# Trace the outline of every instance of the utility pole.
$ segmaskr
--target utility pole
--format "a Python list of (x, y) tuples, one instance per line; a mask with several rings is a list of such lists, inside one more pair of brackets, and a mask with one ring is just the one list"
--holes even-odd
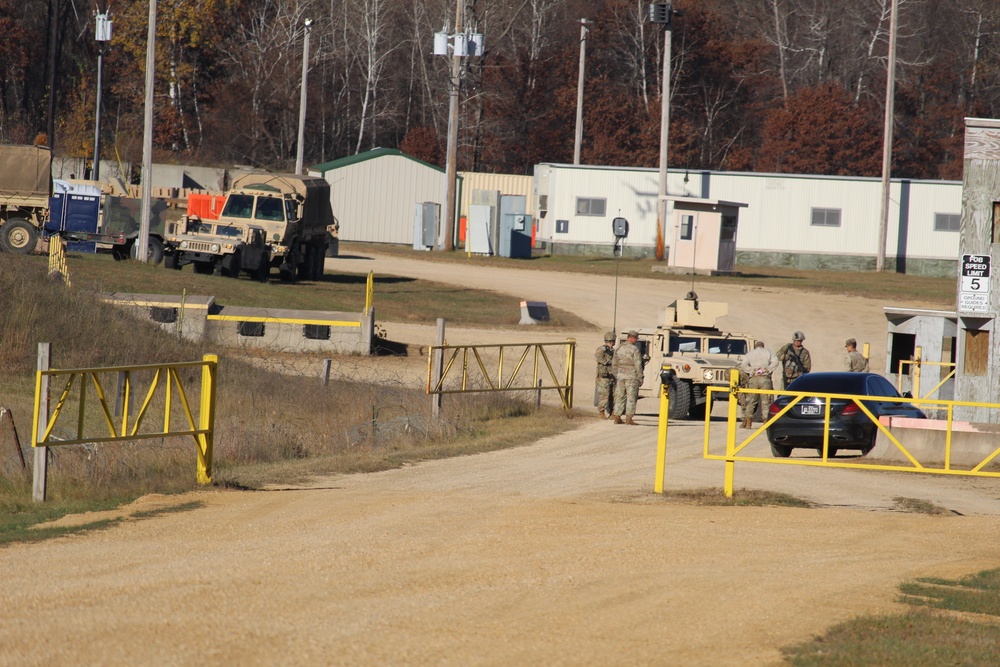
[[(461, 56), (458, 48), (453, 48), (449, 93), (449, 113), (447, 147), (446, 170), (447, 186), (445, 208), (445, 227), (444, 250), (449, 251), (454, 251), (457, 181), (458, 102), (461, 68)], [(456, 44), (462, 30), (463, 20), (463, 0), (456, 0)]]
[(581, 27), (580, 38), (580, 46), (578, 76), (575, 140), (574, 147), (574, 165), (579, 165), (581, 150), (583, 131), (583, 121), (582, 116), (585, 64), (586, 44), (590, 21), (586, 19), (580, 19), (579, 23)]
[(885, 270), (885, 261), (889, 206), (893, 129), (895, 68), (896, 60), (896, 40), (898, 28), (897, 16), (898, 12), (898, 0), (892, 0), (889, 35), (886, 98), (885, 107), (882, 182), (882, 193), (879, 224), (879, 237), (876, 261), (876, 271), (880, 272)]
[(648, 8), (649, 22), (663, 26), (664, 40), (661, 102), (661, 123), (660, 134), (658, 212), (656, 254), (656, 259), (661, 262), (665, 256), (665, 248), (667, 209), (668, 148), (670, 83), (670, 65), (672, 45), (672, 16), (679, 13), (672, 9), (670, 2), (650, 4)]
[(302, 63), (300, 103), (295, 173), (299, 175), (303, 174), (304, 146), (304, 131), (306, 115), (307, 84), (309, 49), (312, 19), (307, 18), (304, 22), (304, 35)]
[(100, 141), (101, 137), (100, 130), (101, 125), (103, 57), (106, 45), (112, 38), (112, 25), (107, 12), (102, 14), (98, 12), (95, 16), (95, 38), (98, 43), (97, 78), (96, 84), (97, 88), (95, 120), (94, 152), (92, 166), (91, 180), (100, 181)]
[(148, 0), (149, 6), (146, 61), (143, 146), (141, 216), (139, 234), (135, 242), (135, 257), (139, 262), (146, 263), (148, 258), (149, 234), (151, 218), (152, 180), (152, 133), (153, 111), (153, 93), (155, 77), (156, 0)]

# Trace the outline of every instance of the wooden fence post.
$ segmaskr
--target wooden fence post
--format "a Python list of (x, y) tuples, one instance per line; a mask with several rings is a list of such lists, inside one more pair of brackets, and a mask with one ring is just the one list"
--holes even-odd
[(37, 365), (38, 375), (36, 382), (36, 419), (32, 440), (32, 446), (34, 450), (33, 467), (33, 501), (38, 502), (45, 502), (47, 490), (47, 475), (48, 447), (35, 447), (38, 440), (38, 436), (46, 432), (49, 412), (49, 377), (40, 373), (50, 370), (50, 343), (38, 343)]

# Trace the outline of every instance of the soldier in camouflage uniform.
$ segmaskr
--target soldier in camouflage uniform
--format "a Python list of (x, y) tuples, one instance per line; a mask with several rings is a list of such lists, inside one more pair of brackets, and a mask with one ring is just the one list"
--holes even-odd
[(615, 336), (614, 332), (607, 332), (604, 336), (604, 343), (595, 351), (596, 367), (596, 382), (595, 393), (596, 403), (601, 419), (606, 419), (609, 413), (613, 411), (613, 394), (615, 381), (612, 369), (612, 362), (614, 355), (614, 346)]
[(782, 389), (786, 389), (791, 382), (801, 375), (811, 371), (811, 357), (809, 351), (802, 345), (805, 337), (801, 331), (795, 331), (793, 335), (793, 341), (782, 346), (778, 351), (777, 356), (783, 367), (782, 380), (783, 380)]
[(615, 390), (615, 407), (613, 415), (614, 423), (619, 424), (623, 423), (634, 425), (633, 416), (635, 412), (639, 386), (642, 382), (643, 372), (643, 364), (641, 352), (636, 345), (638, 334), (636, 330), (629, 330), (626, 342), (619, 345), (614, 354), (612, 366), (616, 381)]
[[(772, 373), (779, 368), (779, 360), (761, 341), (757, 341), (753, 350), (745, 356), (738, 366), (739, 370), (747, 376), (746, 387), (752, 389), (773, 389)], [(753, 393), (745, 395), (743, 405), (743, 419), (740, 428), (751, 428), (759, 405), (768, 405), (771, 397), (767, 395)]]
[(844, 361), (845, 370), (849, 372), (869, 372), (869, 361), (856, 349), (857, 343), (854, 338), (850, 338), (845, 341), (846, 355)]

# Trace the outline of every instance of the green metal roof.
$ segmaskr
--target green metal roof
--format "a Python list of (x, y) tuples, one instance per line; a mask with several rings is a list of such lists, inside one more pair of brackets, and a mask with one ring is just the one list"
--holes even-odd
[(377, 158), (389, 156), (395, 156), (402, 157), (445, 174), (445, 169), (410, 156), (397, 149), (377, 148), (372, 150), (310, 167), (309, 169), (320, 173), (324, 175), (329, 171)]

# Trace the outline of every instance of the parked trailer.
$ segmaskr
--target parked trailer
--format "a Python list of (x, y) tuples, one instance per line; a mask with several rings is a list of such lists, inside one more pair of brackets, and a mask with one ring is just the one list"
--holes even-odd
[(24, 254), (33, 252), (46, 222), (49, 218), (49, 201), (52, 194), (51, 151), (48, 147), (29, 145), (0, 145), (0, 249), (9, 252)]

